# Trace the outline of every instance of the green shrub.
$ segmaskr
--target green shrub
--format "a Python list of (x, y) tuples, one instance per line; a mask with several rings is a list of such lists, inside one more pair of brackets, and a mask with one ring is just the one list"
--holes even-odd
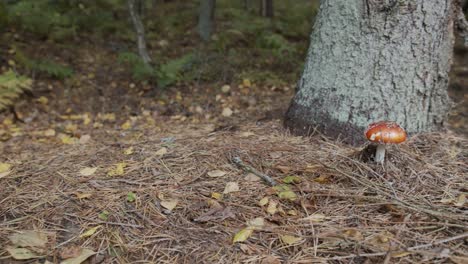
[(131, 52), (123, 52), (118, 55), (118, 62), (122, 64), (128, 65), (131, 69), (132, 73), (132, 77), (137, 80), (142, 81), (148, 80), (157, 82), (157, 83), (160, 88), (164, 88), (178, 81), (185, 80), (184, 73), (191, 70), (191, 65), (194, 60), (194, 57), (192, 53), (187, 54), (182, 56), (175, 59), (170, 60), (165, 63), (161, 64), (157, 68), (149, 67), (144, 64), (140, 57), (136, 54)]
[(14, 99), (18, 98), (21, 93), (26, 90), (31, 90), (32, 80), (26, 77), (18, 75), (10, 70), (0, 75), (0, 110), (3, 110), (14, 103)]
[(59, 64), (52, 61), (46, 60), (45, 59), (37, 60), (31, 59), (26, 57), (21, 51), (17, 50), (16, 53), (15, 58), (17, 62), (28, 70), (32, 72), (37, 72), (40, 74), (44, 74), (48, 76), (62, 80), (69, 77), (73, 75), (73, 71), (70, 67)]

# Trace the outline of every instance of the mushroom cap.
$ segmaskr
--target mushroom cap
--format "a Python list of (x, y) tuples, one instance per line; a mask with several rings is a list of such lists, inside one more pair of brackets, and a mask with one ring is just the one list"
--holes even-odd
[(382, 121), (370, 124), (365, 132), (365, 136), (369, 141), (374, 142), (381, 144), (396, 144), (401, 143), (405, 141), (407, 137), (407, 135), (404, 129), (400, 127), (397, 123), (388, 121)]

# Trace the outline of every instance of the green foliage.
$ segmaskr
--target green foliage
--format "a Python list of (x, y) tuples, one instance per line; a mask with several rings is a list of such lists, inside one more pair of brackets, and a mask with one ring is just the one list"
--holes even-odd
[(161, 87), (165, 87), (183, 79), (185, 72), (189, 70), (194, 58), (193, 54), (190, 53), (169, 61), (167, 63), (160, 65), (156, 73), (158, 80), (158, 85)]
[(127, 23), (123, 21), (114, 19), (113, 12), (126, 7), (123, 0), (99, 0), (86, 2), (74, 0), (23, 0), (7, 5), (8, 16), (11, 21), (22, 29), (36, 34), (42, 37), (46, 37), (55, 40), (64, 40), (77, 35), (78, 32), (83, 31), (102, 33), (105, 32), (114, 32), (120, 27), (125, 27)]
[(294, 46), (291, 45), (282, 35), (274, 33), (267, 33), (259, 36), (256, 41), (257, 41), (257, 46), (264, 49), (268, 49), (272, 51), (276, 56), (280, 56), (285, 52), (290, 52), (294, 51)]
[(184, 74), (191, 69), (191, 65), (194, 60), (194, 57), (192, 53), (187, 54), (182, 56), (175, 59), (170, 60), (160, 65), (156, 68), (149, 67), (145, 65), (141, 59), (137, 54), (129, 52), (121, 52), (118, 57), (118, 62), (130, 66), (132, 71), (132, 77), (137, 80), (143, 81), (148, 80), (156, 81), (160, 88), (164, 88), (178, 81), (184, 80)]
[(5, 4), (2, 2), (0, 2), (0, 33), (3, 30), (8, 23), (8, 13)]
[(13, 71), (10, 70), (0, 75), (0, 110), (2, 110), (13, 104), (14, 99), (18, 98), (21, 93), (26, 90), (31, 90), (32, 80), (26, 77), (15, 74)]
[(132, 76), (134, 79), (142, 81), (145, 80), (149, 80), (154, 79), (155, 75), (154, 73), (154, 69), (152, 67), (148, 67), (137, 54), (130, 52), (122, 52), (118, 54), (118, 63), (126, 65), (130, 67), (131, 68)]
[(21, 51), (17, 50), (15, 58), (20, 65), (24, 67), (28, 70), (32, 72), (37, 72), (41, 74), (45, 74), (48, 76), (62, 80), (69, 77), (73, 75), (73, 71), (70, 67), (66, 66), (47, 60), (34, 60), (26, 57)]

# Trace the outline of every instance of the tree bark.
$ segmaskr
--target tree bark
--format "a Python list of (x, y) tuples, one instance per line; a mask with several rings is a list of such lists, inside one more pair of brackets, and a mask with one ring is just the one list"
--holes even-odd
[(274, 14), (273, 0), (260, 0), (260, 15), (264, 17), (268, 17), (271, 18), (275, 15)]
[(205, 41), (206, 41), (210, 40), (214, 27), (214, 17), (216, 2), (215, 0), (201, 0), (200, 5), (199, 16), (198, 27), (198, 31), (201, 38)]
[(452, 59), (454, 36), (454, 24), (459, 6), (456, 0), (322, 0), (319, 13), (315, 23), (305, 67), (296, 93), (286, 114), (285, 125), (300, 134), (310, 134), (316, 129), (327, 135), (355, 145), (364, 142), (363, 132), (369, 123), (383, 120), (396, 121), (410, 133), (436, 130), (442, 128), (451, 103), (447, 95), (448, 75)]
[(144, 27), (140, 16), (138, 13), (136, 3), (137, 0), (128, 0), (128, 6), (132, 22), (134, 26), (137, 36), (137, 42), (138, 50), (139, 54), (146, 66), (150, 67), (151, 65), (151, 59), (147, 50), (147, 47), (145, 38)]

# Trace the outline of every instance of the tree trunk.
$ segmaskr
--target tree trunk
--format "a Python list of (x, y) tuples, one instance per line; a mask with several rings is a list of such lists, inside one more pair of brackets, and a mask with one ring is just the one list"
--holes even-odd
[(147, 46), (146, 43), (143, 22), (142, 24), (141, 18), (136, 9), (137, 7), (135, 2), (140, 0), (128, 0), (128, 6), (130, 14), (137, 36), (137, 40), (138, 50), (139, 54), (146, 66), (150, 67), (151, 63), (151, 59), (147, 50)]
[(264, 17), (267, 17), (272, 18), (274, 15), (273, 0), (260, 0), (260, 15)]
[(328, 136), (340, 139), (352, 144), (359, 144), (363, 142), (363, 132), (369, 123), (383, 120), (396, 121), (410, 133), (437, 130), (443, 126), (450, 104), (447, 92), (449, 71), (452, 59), (454, 36), (454, 21), (459, 8), (456, 0), (361, 0), (357, 1), (341, 0), (322, 0), (319, 13), (315, 23), (305, 67), (294, 97), (286, 115), (285, 125), (300, 134), (310, 134), (316, 129)]
[(198, 30), (200, 37), (205, 41), (206, 41), (210, 40), (212, 32), (213, 32), (214, 24), (214, 14), (215, 10), (216, 2), (215, 0), (201, 0), (199, 13)]

